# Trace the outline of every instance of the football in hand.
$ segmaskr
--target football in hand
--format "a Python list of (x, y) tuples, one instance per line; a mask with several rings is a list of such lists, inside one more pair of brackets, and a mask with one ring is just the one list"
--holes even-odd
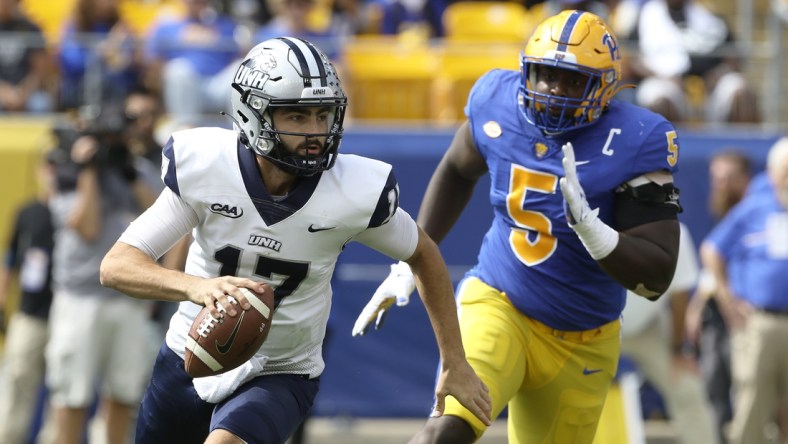
[[(251, 309), (243, 310), (238, 305), (235, 316), (228, 316), (223, 307), (218, 306), (222, 316), (218, 319), (214, 318), (206, 306), (202, 309), (192, 323), (187, 340), (185, 355), (185, 370), (191, 377), (202, 377), (220, 374), (232, 370), (249, 360), (258, 350), (265, 340), (270, 330), (274, 307), (274, 291), (267, 284), (263, 293), (255, 293), (245, 288), (240, 288), (251, 305)], [(239, 304), (234, 298), (228, 297), (233, 304)]]

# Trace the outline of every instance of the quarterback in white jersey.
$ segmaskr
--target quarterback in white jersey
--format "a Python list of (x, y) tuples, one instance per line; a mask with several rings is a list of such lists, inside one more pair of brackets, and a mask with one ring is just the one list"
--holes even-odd
[[(323, 369), (322, 346), (331, 304), (331, 280), (337, 258), (347, 243), (356, 241), (410, 264), (431, 320), (444, 365), (436, 390), (436, 415), (442, 413), (445, 395), (452, 395), (485, 422), (489, 422), (490, 401), (487, 390), (464, 358), (451, 283), (437, 246), (398, 205), (398, 187), (390, 164), (338, 152), (347, 100), (328, 58), (307, 41), (285, 37), (263, 42), (251, 50), (237, 70), (231, 89), (233, 129), (199, 128), (175, 132), (163, 150), (162, 175), (166, 188), (155, 204), (129, 227), (105, 258), (101, 268), (102, 283), (137, 298), (181, 301), (178, 312), (173, 316), (138, 417), (136, 442), (283, 443), (310, 411)], [(220, 317), (217, 302), (232, 316), (239, 314), (227, 298), (233, 296), (244, 310), (250, 307), (240, 288), (261, 292), (264, 281), (274, 287), (275, 307), (268, 339), (248, 363), (221, 375), (191, 379), (182, 366), (189, 328), (203, 305), (212, 307), (213, 316)], [(155, 261), (189, 232), (193, 237), (184, 272), (162, 268)]]

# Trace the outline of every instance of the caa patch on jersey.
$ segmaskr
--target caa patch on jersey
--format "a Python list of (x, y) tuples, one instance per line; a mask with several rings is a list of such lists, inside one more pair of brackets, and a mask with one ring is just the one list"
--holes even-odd
[[(220, 374), (238, 367), (250, 359), (259, 349), (267, 337), (270, 330), (274, 306), (274, 293), (272, 288), (266, 285), (263, 293), (257, 294), (245, 288), (240, 288), (252, 307), (248, 310), (238, 310), (238, 314), (234, 317), (224, 314), (224, 307), (218, 306), (222, 316), (218, 319), (214, 318), (206, 306), (201, 310), (192, 323), (186, 343), (184, 367), (187, 373), (193, 377), (202, 377)], [(230, 296), (230, 301), (234, 304), (239, 304)]]

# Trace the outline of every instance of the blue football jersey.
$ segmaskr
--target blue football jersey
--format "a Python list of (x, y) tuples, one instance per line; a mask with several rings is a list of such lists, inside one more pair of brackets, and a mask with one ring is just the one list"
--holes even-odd
[(598, 327), (619, 317), (624, 305), (625, 290), (599, 267), (586, 251), (576, 234), (568, 225), (558, 180), (564, 175), (561, 147), (571, 141), (576, 155), (578, 176), (591, 208), (599, 208), (600, 219), (615, 229), (614, 211), (616, 189), (628, 181), (647, 173), (662, 170), (675, 172), (678, 159), (678, 139), (674, 127), (660, 115), (628, 103), (614, 101), (594, 125), (548, 137), (527, 121), (518, 102), (519, 73), (515, 71), (493, 70), (480, 78), (471, 92), (466, 109), (476, 147), (486, 161), (491, 178), (490, 200), (494, 210), (494, 220), (484, 238), (476, 266), (468, 273), (503, 291), (522, 313), (556, 329), (567, 330), (584, 330)]

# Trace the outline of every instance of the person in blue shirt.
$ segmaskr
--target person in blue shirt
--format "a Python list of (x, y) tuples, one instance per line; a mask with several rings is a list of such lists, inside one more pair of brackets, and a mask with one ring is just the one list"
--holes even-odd
[[(569, 9), (545, 20), (537, 28), (523, 51), (520, 71), (494, 70), (482, 76), (473, 87), (465, 111), (467, 115), (431, 179), (416, 221), (436, 242), (441, 242), (459, 217), (482, 174), (490, 174), (494, 218), (479, 251), (477, 263), (456, 289), (462, 338), (470, 364), (490, 389), (495, 419), (507, 405), (509, 443), (592, 443), (609, 386), (617, 370), (620, 347), (620, 318), (627, 288), (640, 297), (656, 300), (667, 289), (675, 270), (679, 246), (678, 193), (672, 182), (678, 163), (679, 147), (676, 129), (662, 116), (625, 102), (611, 100), (621, 87), (621, 50), (614, 34), (598, 15)], [(411, 442), (474, 443), (487, 427), (449, 397), (442, 415), (435, 414)], [(361, 334), (395, 303), (404, 304), (413, 288), (409, 270), (398, 263), (357, 319), (353, 334)]]
[(230, 83), (236, 67), (234, 63), (241, 51), (235, 36), (237, 24), (232, 18), (214, 9), (208, 0), (183, 0), (185, 16), (164, 20), (155, 25), (148, 36), (145, 55), (149, 78), (161, 79), (160, 87), (167, 114), (178, 125), (196, 125), (203, 114), (230, 110), (225, 86)]
[(782, 138), (770, 149), (767, 159), (767, 180), (754, 179), (744, 198), (710, 233), (701, 246), (701, 258), (705, 267), (713, 274), (718, 286), (716, 298), (731, 335), (731, 360), (735, 403), (729, 438), (731, 444), (764, 442), (764, 427), (773, 418), (779, 401), (788, 397), (788, 349), (784, 346), (788, 332), (788, 213), (788, 138)]
[(397, 35), (410, 28), (424, 26), (429, 37), (436, 38), (444, 37), (445, 32), (442, 19), (444, 11), (451, 2), (446, 0), (418, 1), (384, 0), (372, 1), (380, 11), (380, 33), (384, 35)]
[(259, 27), (255, 32), (252, 40), (253, 44), (282, 36), (288, 36), (300, 38), (310, 41), (327, 55), (334, 64), (341, 56), (341, 37), (331, 28), (323, 29), (314, 29), (310, 26), (308, 17), (318, 6), (316, 0), (276, 0), (268, 2), (274, 15), (271, 20)]
[(53, 100), (46, 88), (46, 81), (48, 77), (50, 55), (46, 46), (46, 42), (40, 27), (33, 23), (20, 6), (18, 0), (0, 0), (0, 37), (3, 42), (3, 50), (0, 56), (0, 113), (23, 111), (37, 113), (52, 112)]
[[(690, 300), (686, 315), (686, 327), (688, 339), (698, 344), (698, 361), (700, 374), (705, 382), (707, 393), (714, 413), (719, 442), (726, 442), (727, 425), (732, 418), (732, 408), (731, 389), (732, 381), (730, 359), (730, 335), (715, 297), (716, 285), (712, 275), (704, 268), (693, 296)], [(727, 148), (716, 152), (710, 159), (708, 164), (709, 184), (708, 205), (710, 214), (715, 223), (722, 219), (746, 194), (752, 183), (752, 163), (743, 148)]]
[(79, 0), (74, 6), (72, 19), (66, 23), (57, 54), (60, 75), (59, 110), (79, 110), (85, 106), (91, 107), (85, 118), (94, 117), (100, 112), (100, 108), (108, 103), (122, 103), (128, 93), (140, 83), (140, 66), (137, 54), (135, 38), (129, 25), (120, 17), (119, 0), (100, 1), (94, 0)]

